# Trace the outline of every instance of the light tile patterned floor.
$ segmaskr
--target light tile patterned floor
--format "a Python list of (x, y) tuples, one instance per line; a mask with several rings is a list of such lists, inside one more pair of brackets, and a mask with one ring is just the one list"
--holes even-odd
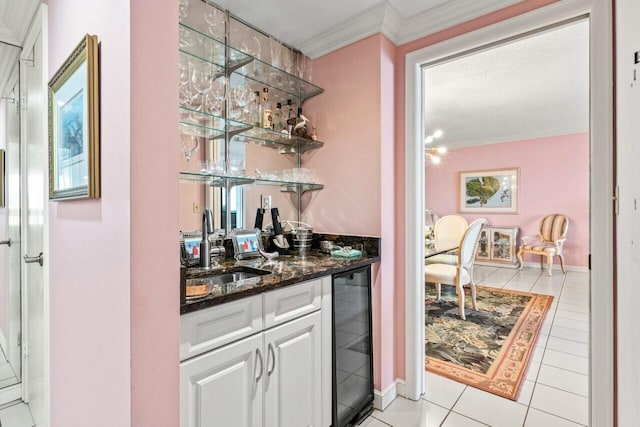
[(0, 410), (0, 425), (3, 427), (33, 427), (34, 425), (32, 417), (28, 406), (24, 403), (18, 403), (13, 405), (9, 405), (1, 409)]
[(427, 390), (418, 403), (399, 397), (383, 412), (376, 411), (360, 426), (367, 427), (474, 427), (481, 426), (504, 427), (567, 427), (586, 426), (588, 422), (588, 393), (589, 273), (569, 272), (565, 275), (555, 271), (552, 278), (538, 268), (526, 268), (521, 271), (503, 268), (476, 266), (474, 276), (480, 285), (552, 295), (556, 297), (544, 323), (518, 401), (514, 402), (427, 372)]

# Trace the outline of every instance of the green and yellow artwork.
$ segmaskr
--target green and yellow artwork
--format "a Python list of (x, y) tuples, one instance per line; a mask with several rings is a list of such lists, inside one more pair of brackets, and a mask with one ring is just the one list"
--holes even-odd
[(502, 211), (509, 212), (515, 212), (517, 209), (517, 180), (518, 176), (517, 169), (512, 170), (461, 173), (461, 212), (498, 212)]

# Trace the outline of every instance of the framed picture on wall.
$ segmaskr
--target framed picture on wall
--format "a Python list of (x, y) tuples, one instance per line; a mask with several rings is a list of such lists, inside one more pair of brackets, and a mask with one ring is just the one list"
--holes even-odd
[(99, 101), (99, 83), (98, 38), (93, 35), (86, 35), (55, 74), (49, 84), (49, 199), (99, 198), (100, 194)]
[(459, 211), (463, 213), (518, 213), (518, 192), (519, 168), (508, 169), (464, 172), (460, 172), (460, 206)]

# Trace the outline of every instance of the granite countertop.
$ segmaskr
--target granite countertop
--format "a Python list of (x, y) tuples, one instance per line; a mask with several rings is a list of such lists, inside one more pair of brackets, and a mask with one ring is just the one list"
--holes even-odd
[(318, 250), (313, 250), (304, 257), (289, 255), (282, 255), (274, 260), (269, 261), (261, 258), (239, 261), (228, 259), (220, 262), (216, 269), (208, 271), (193, 269), (183, 269), (182, 276), (182, 281), (197, 278), (201, 278), (217, 274), (236, 271), (240, 268), (245, 267), (262, 270), (270, 273), (264, 275), (221, 285), (215, 285), (212, 294), (195, 299), (188, 299), (181, 303), (180, 313), (185, 314), (220, 304), (228, 302), (317, 278), (342, 272), (379, 262), (380, 258), (377, 249), (369, 252), (365, 250), (362, 255), (356, 258), (341, 258), (333, 257)]

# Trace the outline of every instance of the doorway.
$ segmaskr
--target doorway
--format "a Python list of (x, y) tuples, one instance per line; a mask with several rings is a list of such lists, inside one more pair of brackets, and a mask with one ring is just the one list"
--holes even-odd
[[(44, 425), (48, 417), (46, 365), (48, 343), (46, 326), (48, 299), (46, 291), (47, 264), (45, 258), (47, 219), (46, 201), (47, 195), (47, 127), (46, 6), (34, 1), (12, 4), (7, 13), (23, 17), (25, 21), (19, 23), (24, 32), (14, 34), (22, 46), (8, 46), (0, 42), (0, 149), (0, 160), (5, 157), (0, 180), (2, 184), (0, 210), (0, 277), (0, 409), (0, 423), (9, 425), (22, 426)], [(1, 49), (11, 49), (11, 56)]]
[[(588, 425), (589, 241), (589, 21), (581, 19), (563, 23), (424, 67), (425, 121), (425, 207), (442, 218), (436, 231), (446, 234), (446, 223), (463, 217), (469, 224), (481, 217), (488, 221), (479, 235), (478, 252), (470, 268), (477, 286), (477, 309), (473, 309), (468, 285), (464, 321), (457, 312), (458, 297), (452, 286), (442, 286), (442, 299), (436, 299), (434, 283), (429, 283), (430, 272), (442, 269), (444, 257), (426, 258), (426, 326), (425, 335), (427, 376), (425, 400), (445, 406), (452, 418), (462, 416), (494, 426), (506, 421), (513, 425), (561, 424), (567, 422)], [(529, 245), (548, 250), (537, 237), (542, 219), (553, 213), (549, 221), (556, 224), (553, 240), (559, 242), (568, 272), (563, 275), (558, 255), (549, 276), (546, 257), (539, 263), (540, 255), (524, 255), (524, 267), (519, 271), (517, 254), (524, 238)], [(550, 241), (548, 251), (557, 250)], [(435, 235), (437, 244), (443, 235)]]
[[(609, 425), (613, 417), (613, 303), (613, 261), (611, 247), (613, 218), (610, 201), (612, 196), (613, 164), (611, 122), (612, 91), (609, 83), (611, 79), (611, 6), (602, 2), (571, 0), (553, 4), (465, 35), (408, 54), (406, 58), (406, 155), (405, 183), (406, 217), (405, 238), (407, 254), (423, 254), (424, 246), (423, 230), (424, 200), (422, 184), (424, 179), (423, 140), (421, 85), (421, 66), (518, 36), (522, 34), (582, 16), (588, 16), (590, 24), (590, 89), (589, 93), (590, 103), (591, 199), (590, 245), (592, 260), (591, 269), (590, 360), (589, 373), (590, 425)], [(424, 391), (423, 354), (424, 333), (419, 325), (424, 325), (423, 290), (413, 284), (424, 281), (424, 265), (416, 260), (416, 256), (406, 256), (406, 290), (405, 313), (406, 339), (406, 396), (412, 399), (418, 399)]]

